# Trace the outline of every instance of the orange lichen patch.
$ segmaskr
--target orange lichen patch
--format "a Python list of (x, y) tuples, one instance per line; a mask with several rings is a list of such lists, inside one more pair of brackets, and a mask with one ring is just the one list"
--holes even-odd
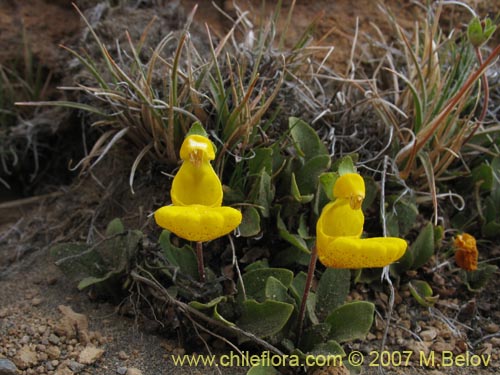
[(477, 270), (478, 256), (478, 252), (476, 244), (476, 239), (472, 235), (465, 233), (457, 236), (454, 241), (454, 246), (456, 250), (455, 255), (455, 260), (458, 266), (463, 269), (467, 271), (473, 271)]

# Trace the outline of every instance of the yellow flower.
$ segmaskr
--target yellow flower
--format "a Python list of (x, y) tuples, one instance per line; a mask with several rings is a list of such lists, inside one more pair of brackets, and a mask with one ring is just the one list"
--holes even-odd
[(179, 154), (183, 162), (173, 181), (171, 191), (172, 206), (164, 206), (157, 210), (154, 215), (156, 223), (160, 226), (189, 241), (204, 242), (226, 235), (236, 228), (241, 223), (242, 217), (241, 212), (230, 207), (221, 207), (223, 195), (221, 183), (210, 162), (215, 158), (215, 151), (211, 142), (208, 138), (200, 135), (192, 135), (185, 138)]
[(361, 207), (365, 194), (365, 186), (362, 177), (354, 172), (340, 176), (334, 185), (333, 194), (336, 199), (324, 207), (317, 223), (317, 236), (316, 245), (319, 259), (325, 266), (333, 268), (362, 268), (383, 267), (392, 263), (402, 257), (406, 250), (408, 244), (403, 239), (390, 237), (383, 237), (364, 239), (360, 238), (363, 231), (364, 217)]
[(455, 256), (455, 260), (458, 266), (463, 269), (467, 271), (473, 271), (477, 270), (478, 258), (478, 252), (476, 244), (476, 239), (472, 235), (465, 233), (457, 236), (454, 241), (454, 246), (456, 249)]

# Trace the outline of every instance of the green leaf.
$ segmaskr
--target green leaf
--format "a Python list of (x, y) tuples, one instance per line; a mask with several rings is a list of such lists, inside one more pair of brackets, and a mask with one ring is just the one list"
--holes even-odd
[(289, 117), (289, 127), (291, 136), (295, 144), (296, 149), (299, 155), (307, 160), (318, 155), (328, 155), (327, 149), (318, 136), (316, 131), (301, 119), (294, 117)]
[(291, 234), (286, 227), (286, 226), (279, 213), (278, 214), (277, 219), (277, 223), (278, 231), (281, 237), (288, 242), (298, 249), (306, 254), (311, 254), (306, 243), (303, 238), (298, 235)]
[(111, 237), (111, 236), (123, 233), (125, 230), (124, 226), (120, 218), (116, 218), (112, 220), (111, 220), (108, 225), (106, 231), (106, 235), (107, 237)]
[[(287, 288), (289, 287), (293, 279), (293, 272), (287, 269), (279, 268), (263, 268), (259, 269), (255, 269), (246, 273), (242, 277), (247, 298), (253, 298), (260, 301), (264, 300), (266, 297), (266, 286), (268, 278), (272, 277), (278, 280)], [(239, 290), (241, 290), (240, 286)]]
[(328, 341), (317, 345), (307, 354), (311, 354), (315, 356), (337, 356), (337, 362), (330, 363), (334, 367), (338, 366), (342, 363), (342, 359), (346, 354), (345, 352), (338, 342), (334, 340), (330, 340)]
[(281, 281), (271, 275), (266, 281), (265, 290), (265, 298), (268, 299), (293, 304), (294, 302), (293, 298), (288, 294), (288, 288)]
[(261, 208), (262, 216), (268, 218), (270, 215), (270, 209), (272, 201), (274, 197), (274, 187), (272, 184), (270, 175), (263, 170), (262, 170), (259, 177), (257, 199), (256, 197), (255, 203)]
[(273, 262), (275, 266), (283, 267), (285, 268), (294, 267), (297, 265), (307, 266), (309, 264), (310, 254), (304, 252), (293, 246), (291, 246), (277, 253)]
[(89, 276), (102, 277), (106, 272), (101, 269), (99, 265), (103, 265), (103, 260), (102, 258), (95, 249), (91, 251), (91, 246), (84, 243), (63, 243), (52, 246), (50, 250), (51, 257), (55, 259), (57, 265), (65, 275), (74, 281), (79, 281)]
[(373, 322), (374, 308), (376, 307), (372, 303), (360, 301), (348, 303), (343, 305), (334, 310), (325, 320), (331, 327), (330, 337), (338, 342), (342, 342), (364, 338), (369, 331)]
[(296, 174), (292, 173), (291, 178), (291, 193), (294, 199), (298, 202), (304, 204), (311, 202), (314, 197), (314, 195), (313, 194), (303, 195), (301, 193), (298, 186), (295, 175)]
[(214, 308), (217, 305), (221, 302), (225, 301), (228, 299), (224, 296), (219, 296), (206, 303), (202, 303), (197, 301), (193, 301), (189, 302), (189, 305), (197, 310), (201, 310), (200, 311)]
[(186, 137), (193, 135), (199, 135), (204, 137), (208, 137), (208, 135), (202, 124), (198, 121), (195, 121), (192, 125), (191, 127), (186, 134)]
[(320, 175), (328, 169), (330, 165), (331, 161), (329, 155), (318, 155), (313, 157), (306, 161), (304, 165), (297, 171), (296, 176), (296, 182), (299, 189), (302, 194), (307, 195), (312, 195), (316, 192), (319, 181)]
[(427, 307), (433, 306), (440, 296), (433, 296), (433, 292), (431, 287), (427, 282), (420, 280), (415, 280), (411, 282), (410, 281), (409, 286), (410, 292), (420, 305)]
[(461, 276), (470, 291), (475, 292), (479, 291), (489, 284), (491, 279), (499, 268), (495, 265), (489, 264), (480, 264), (477, 270), (468, 272), (463, 270), (461, 272)]
[(109, 283), (116, 281), (114, 277), (126, 272), (136, 254), (139, 242), (142, 240), (143, 236), (142, 232), (137, 230), (129, 231), (125, 231), (120, 219), (114, 219), (108, 225), (106, 232), (107, 236), (112, 238), (105, 239), (97, 246), (90, 246), (86, 244), (74, 243), (59, 244), (51, 248), (50, 255), (56, 259), (56, 263), (67, 276), (78, 283), (78, 288), (83, 289), (93, 285), (99, 284), (104, 282)]
[(300, 345), (300, 349), (305, 352), (309, 352), (316, 346), (327, 341), (331, 330), (330, 324), (324, 323), (320, 323), (311, 326), (305, 329), (302, 335)]
[(160, 245), (167, 260), (172, 266), (179, 267), (180, 272), (190, 276), (197, 281), (198, 277), (198, 268), (196, 256), (193, 250), (190, 246), (186, 245), (182, 248), (175, 247), (171, 244), (170, 237), (171, 233), (167, 230), (163, 230), (160, 236), (159, 241)]
[(482, 226), (482, 233), (484, 237), (490, 238), (494, 238), (499, 236), (500, 234), (500, 222), (495, 221), (491, 221), (486, 223)]
[(259, 304), (256, 300), (247, 300), (243, 302), (243, 312), (237, 324), (240, 328), (257, 336), (262, 338), (274, 335), (281, 331), (289, 319), (294, 309), (293, 305), (287, 303), (269, 300)]
[[(397, 237), (404, 236), (410, 231), (415, 224), (418, 213), (418, 209), (414, 202), (404, 198), (398, 200), (394, 204), (386, 216), (388, 227), (391, 226), (391, 229), (388, 228), (389, 235)], [(397, 228), (394, 227), (397, 225)]]
[(304, 291), (307, 277), (306, 273), (302, 271), (300, 271), (294, 278), (290, 286), (290, 291), (291, 293), (294, 297), (296, 299), (297, 305), (300, 305)]
[(434, 253), (434, 248), (435, 244), (434, 237), (434, 229), (432, 223), (429, 222), (422, 230), (409, 250), (412, 252), (413, 257), (413, 261), (412, 268), (417, 269), (424, 265), (431, 257)]
[(249, 272), (253, 270), (267, 268), (265, 269), (269, 268), (269, 262), (267, 258), (263, 258), (265, 259), (260, 259), (257, 261), (251, 263), (246, 266), (245, 266), (244, 270), (245, 272)]
[(351, 157), (352, 156), (344, 156), (339, 163), (338, 168), (338, 172), (339, 176), (350, 173), (356, 173), (356, 169), (354, 165), (354, 163)]
[(266, 366), (262, 364), (260, 365), (256, 365), (250, 368), (250, 369), (247, 373), (247, 375), (278, 375), (280, 374), (274, 367), (270, 366)]
[(79, 290), (84, 290), (84, 289), (93, 285), (99, 284), (108, 280), (113, 276), (117, 274), (115, 271), (111, 271), (107, 273), (104, 276), (100, 277), (89, 276), (83, 279), (79, 282), (77, 286)]
[(260, 216), (256, 208), (252, 206), (244, 208), (242, 215), (243, 216), (242, 221), (238, 228), (239, 228), (239, 232), (241, 236), (246, 237), (251, 237), (255, 236), (259, 234), (261, 229), (260, 224)]
[(487, 42), (496, 30), (496, 26), (491, 19), (487, 17), (482, 22), (478, 17), (474, 17), (469, 24), (467, 30), (467, 35), (470, 42), (473, 46), (477, 48)]
[(229, 326), (234, 326), (235, 324), (229, 321), (220, 314), (217, 309), (220, 303), (227, 301), (227, 297), (223, 296), (219, 296), (206, 303), (202, 303), (197, 301), (193, 301), (189, 302), (189, 305), (197, 310), (203, 311), (206, 310), (210, 310), (213, 318), (224, 323)]
[(121, 272), (125, 271), (131, 261), (135, 256), (137, 252), (139, 243), (143, 237), (143, 233), (137, 229), (125, 232), (117, 233), (117, 237), (111, 238), (103, 242), (97, 249), (103, 260), (101, 267), (111, 270)]
[(483, 163), (472, 170), (472, 177), (475, 185), (480, 183), (480, 189), (484, 191), (491, 191), (493, 186), (493, 170), (492, 166), (485, 163)]
[(319, 178), (320, 179), (320, 183), (323, 189), (329, 200), (334, 200), (333, 192), (333, 188), (337, 179), (338, 179), (339, 175), (338, 173), (334, 172), (327, 172), (322, 174), (321, 174)]
[(391, 275), (395, 276), (396, 277), (407, 271), (412, 268), (414, 262), (412, 250), (408, 249), (407, 250), (403, 256), (396, 262), (390, 265)]
[(255, 154), (253, 158), (249, 160), (248, 164), (249, 170), (249, 175), (258, 175), (263, 169), (267, 174), (271, 175), (273, 171), (273, 148), (259, 148), (255, 150)]
[(344, 303), (350, 288), (350, 270), (344, 269), (339, 269), (327, 268), (320, 279), (316, 293), (317, 299), (316, 312), (321, 320), (330, 314), (335, 309)]

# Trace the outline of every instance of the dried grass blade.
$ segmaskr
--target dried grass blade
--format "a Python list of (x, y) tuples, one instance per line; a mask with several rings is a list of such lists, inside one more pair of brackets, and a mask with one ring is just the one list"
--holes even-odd
[(153, 144), (151, 143), (150, 143), (143, 148), (134, 161), (133, 165), (132, 165), (130, 174), (129, 179), (129, 184), (132, 194), (136, 194), (133, 188), (133, 184), (135, 173), (140, 162), (145, 155), (153, 148)]

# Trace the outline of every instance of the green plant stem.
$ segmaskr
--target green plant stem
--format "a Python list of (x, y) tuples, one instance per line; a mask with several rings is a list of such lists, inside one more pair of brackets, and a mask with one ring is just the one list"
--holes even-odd
[(308, 268), (308, 271), (305, 285), (301, 303), (298, 318), (297, 343), (299, 345), (302, 336), (303, 326), (307, 301), (311, 286), (316, 266), (317, 258), (317, 249), (315, 244), (311, 250), (311, 256)]
[(199, 277), (201, 282), (205, 282), (206, 278), (205, 277), (204, 263), (203, 256), (203, 249), (202, 242), (197, 242), (196, 245), (196, 250), (198, 269)]

